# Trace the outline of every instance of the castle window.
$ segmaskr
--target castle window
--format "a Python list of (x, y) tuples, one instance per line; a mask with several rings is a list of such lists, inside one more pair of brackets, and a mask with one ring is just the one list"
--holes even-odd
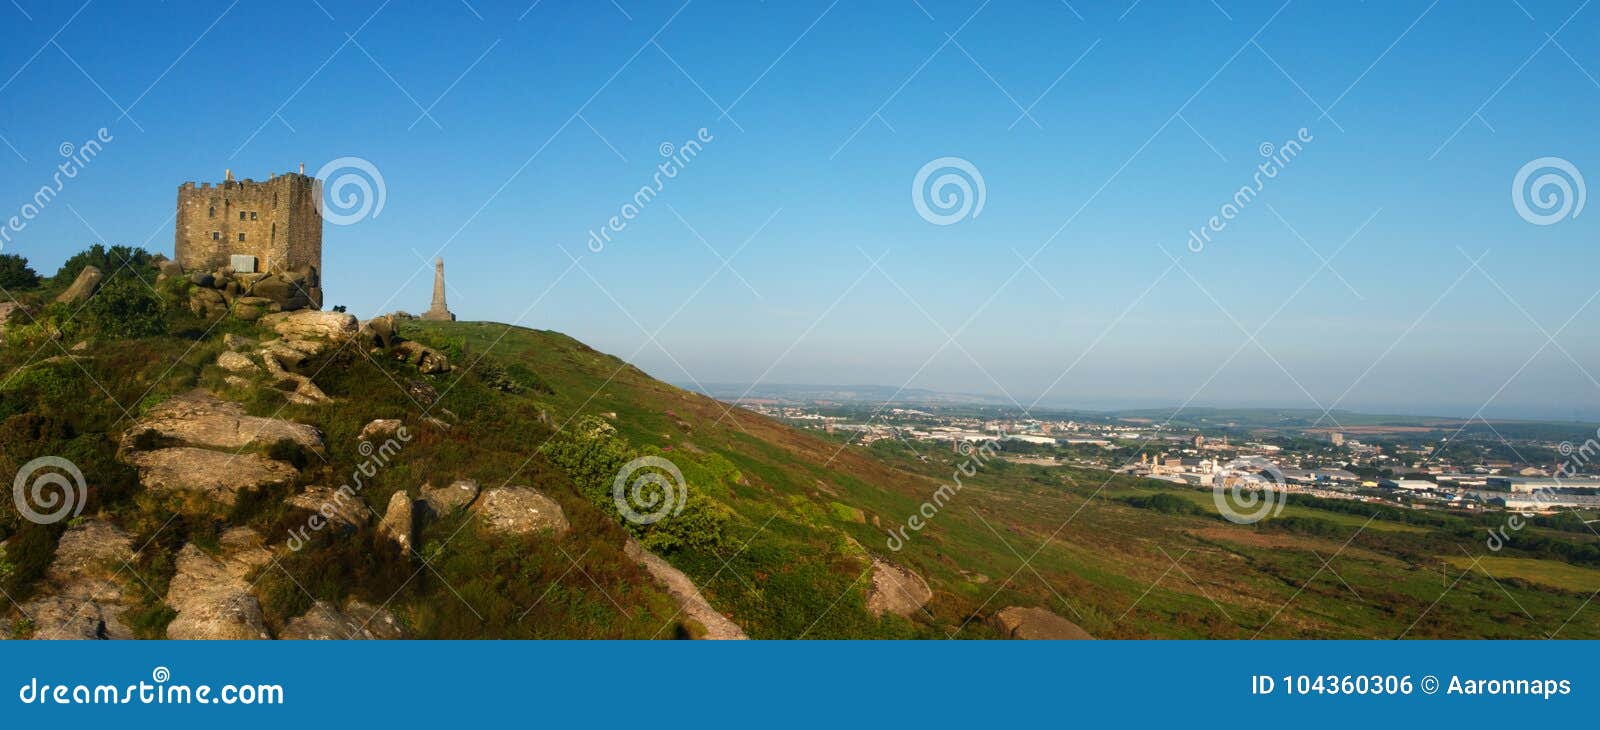
[(216, 211), (214, 205), (208, 209), (208, 218), (215, 218)]
[(246, 214), (243, 210), (239, 214), (239, 220), (242, 221), (246, 220)]
[(244, 242), (246, 237), (245, 233), (242, 232), (238, 234), (238, 241), (240, 242)]
[(252, 211), (249, 215), (250, 220), (253, 221), (257, 220), (257, 213)]
[(212, 234), (213, 240), (220, 240), (220, 231), (213, 231)]

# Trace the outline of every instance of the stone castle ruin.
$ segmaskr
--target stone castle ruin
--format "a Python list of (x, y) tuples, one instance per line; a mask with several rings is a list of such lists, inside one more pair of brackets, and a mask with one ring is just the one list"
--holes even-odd
[(190, 305), (199, 313), (227, 308), (250, 319), (265, 312), (321, 308), (322, 247), (321, 182), (305, 173), (301, 164), (300, 172), (269, 176), (268, 181), (235, 180), (230, 169), (220, 184), (185, 182), (178, 189), (173, 263), (197, 284), (216, 293), (198, 292)]

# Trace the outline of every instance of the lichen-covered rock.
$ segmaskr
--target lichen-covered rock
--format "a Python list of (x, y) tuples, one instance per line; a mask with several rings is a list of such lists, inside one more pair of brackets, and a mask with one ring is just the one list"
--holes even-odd
[(559, 537), (569, 532), (570, 526), (559, 504), (536, 490), (524, 486), (494, 487), (486, 490), (478, 501), (476, 508), (482, 523), (487, 530), (498, 533), (516, 535), (544, 533)]
[(141, 483), (148, 489), (156, 491), (196, 492), (223, 505), (233, 506), (239, 492), (289, 482), (297, 476), (297, 470), (291, 465), (253, 453), (235, 453), (190, 447), (175, 447), (154, 450), (129, 452), (124, 458), (139, 471)]
[(645, 569), (660, 583), (677, 602), (682, 614), (705, 628), (705, 634), (694, 638), (710, 640), (741, 640), (749, 638), (739, 626), (715, 610), (704, 597), (688, 576), (645, 548), (630, 536), (625, 544), (625, 555)]
[(254, 550), (245, 555), (228, 556), (221, 560), (211, 557), (192, 544), (187, 544), (179, 551), (175, 574), (170, 583), (165, 603), (178, 614), (167, 627), (167, 638), (183, 640), (213, 639), (234, 640), (270, 639), (258, 601), (250, 593), (245, 576), (260, 565), (261, 553)]
[(247, 356), (238, 352), (229, 350), (221, 353), (217, 360), (217, 365), (227, 371), (234, 373), (256, 373), (261, 369)]
[(1089, 640), (1095, 638), (1076, 624), (1043, 608), (1012, 606), (1001, 610), (992, 617), (991, 623), (1009, 638), (1029, 640)]
[(87, 299), (95, 293), (103, 278), (103, 272), (98, 268), (91, 265), (83, 268), (68, 288), (56, 298), (56, 302), (80, 302)]
[(877, 558), (873, 558), (871, 581), (867, 596), (866, 609), (878, 617), (887, 612), (906, 617), (922, 609), (932, 597), (932, 591), (921, 577), (910, 571)]
[(402, 553), (409, 553), (412, 544), (415, 521), (413, 500), (402, 489), (392, 495), (379, 526), (379, 533), (399, 547)]
[[(285, 420), (247, 415), (239, 404), (219, 399), (202, 390), (197, 389), (168, 399), (154, 407), (127, 433), (125, 443), (147, 432), (189, 445), (236, 451), (252, 445), (267, 445), (281, 441), (288, 441), (312, 450), (320, 450), (322, 446), (321, 436), (314, 427)], [(256, 366), (239, 353), (225, 352), (223, 358), (231, 355), (242, 360), (251, 370)]]
[(376, 419), (364, 425), (358, 435), (358, 441), (365, 441), (387, 438), (396, 435), (402, 426), (402, 421), (398, 419)]
[(352, 315), (340, 312), (296, 311), (273, 321), (272, 326), (276, 332), (286, 338), (295, 339), (319, 339), (339, 341), (352, 337), (358, 333), (357, 319)]
[(476, 480), (468, 479), (459, 479), (447, 486), (436, 488), (425, 484), (421, 491), (421, 498), (431, 513), (436, 516), (444, 516), (469, 505), (479, 496), (480, 486)]
[(447, 357), (442, 352), (413, 341), (405, 341), (396, 344), (393, 351), (396, 358), (416, 366), (419, 372), (426, 374), (432, 374), (448, 372), (452, 369)]
[(372, 513), (360, 496), (351, 491), (341, 491), (322, 486), (312, 486), (306, 488), (303, 492), (290, 497), (287, 502), (290, 506), (316, 513), (320, 515), (331, 524), (352, 528), (359, 527), (366, 524)]
[(125, 562), (133, 559), (132, 538), (111, 523), (103, 520), (87, 520), (68, 529), (60, 538), (52, 563), (30, 599), (20, 606), (21, 612), (33, 621), (35, 639), (130, 639), (134, 636), (122, 617), (128, 607)]
[(367, 620), (337, 609), (330, 603), (318, 600), (304, 615), (288, 620), (279, 638), (285, 640), (371, 640), (381, 638), (378, 634), (397, 624), (387, 611), (381, 611), (382, 617), (368, 613), (369, 618), (387, 618), (389, 626), (380, 626), (378, 631), (369, 630)]

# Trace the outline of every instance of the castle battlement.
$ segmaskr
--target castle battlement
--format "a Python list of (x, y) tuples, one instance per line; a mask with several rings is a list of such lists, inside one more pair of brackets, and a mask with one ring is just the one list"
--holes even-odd
[(183, 182), (178, 188), (174, 260), (187, 271), (210, 271), (230, 265), (234, 256), (253, 257), (257, 272), (308, 272), (319, 278), (321, 265), (322, 225), (320, 206), (321, 182), (302, 173), (298, 173), (275, 174), (263, 182), (252, 179), (235, 180), (230, 169), (221, 182)]

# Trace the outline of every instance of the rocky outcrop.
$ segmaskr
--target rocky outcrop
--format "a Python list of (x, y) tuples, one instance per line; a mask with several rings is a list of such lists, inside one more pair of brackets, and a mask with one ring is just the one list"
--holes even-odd
[(375, 419), (364, 426), (358, 434), (358, 441), (366, 441), (387, 438), (394, 435), (400, 430), (403, 422), (399, 419)]
[(231, 453), (192, 447), (175, 447), (146, 451), (135, 451), (125, 454), (124, 459), (139, 471), (141, 483), (151, 491), (194, 492), (231, 507), (240, 491), (287, 483), (294, 479), (298, 473), (294, 466), (253, 453)]
[(224, 370), (237, 374), (252, 374), (260, 372), (260, 368), (246, 355), (231, 350), (221, 352), (217, 360), (217, 365)]
[(353, 600), (344, 611), (338, 610), (333, 604), (319, 600), (303, 615), (287, 622), (279, 638), (286, 640), (354, 640), (399, 639), (406, 638), (406, 633), (394, 616), (389, 611)]
[(1033, 640), (1090, 640), (1094, 637), (1074, 623), (1042, 608), (1014, 606), (999, 610), (991, 619), (991, 623), (1006, 636), (1016, 639)]
[(379, 534), (397, 546), (403, 554), (408, 554), (412, 546), (415, 525), (414, 502), (403, 489), (394, 493), (391, 497), (383, 517), (379, 525)]
[(889, 612), (906, 618), (922, 609), (932, 597), (932, 591), (921, 577), (910, 571), (877, 558), (872, 558), (871, 585), (867, 591), (866, 609), (877, 617)]
[(559, 538), (569, 532), (570, 526), (559, 504), (536, 490), (523, 486), (494, 487), (484, 492), (477, 504), (476, 510), (484, 527), (491, 532), (514, 535), (545, 533)]
[(452, 367), (447, 358), (442, 352), (413, 341), (403, 341), (394, 346), (392, 351), (396, 359), (404, 361), (417, 367), (418, 371), (424, 374), (433, 374), (449, 372)]
[(290, 497), (286, 502), (289, 506), (319, 514), (331, 524), (351, 528), (356, 528), (367, 524), (369, 517), (372, 513), (360, 496), (351, 491), (345, 492), (322, 486), (310, 486), (300, 493)]
[(0, 302), (0, 334), (4, 333), (10, 321), (16, 316), (25, 312), (21, 304), (14, 302)]
[(286, 339), (297, 340), (319, 339), (337, 342), (356, 336), (359, 326), (355, 317), (346, 313), (337, 312), (303, 311), (276, 317), (269, 323), (273, 330)]
[[(202, 390), (195, 390), (168, 399), (151, 409), (139, 423), (127, 433), (125, 444), (147, 432), (193, 446), (236, 451), (252, 445), (263, 446), (282, 441), (288, 441), (312, 450), (320, 450), (322, 446), (321, 436), (314, 427), (279, 419), (248, 416), (239, 404), (221, 400)], [(244, 357), (236, 353), (225, 352), (224, 356)], [(254, 366), (245, 358), (246, 365)]]
[(645, 548), (634, 539), (629, 537), (624, 547), (625, 555), (642, 567), (665, 588), (678, 604), (681, 614), (692, 620), (704, 629), (704, 634), (694, 637), (709, 640), (742, 640), (748, 638), (741, 628), (731, 620), (716, 611), (704, 597), (688, 576)]
[(93, 295), (98, 288), (103, 278), (103, 272), (95, 266), (85, 266), (66, 290), (57, 297), (55, 301), (68, 303), (81, 302)]
[[(260, 319), (270, 313), (288, 312), (320, 308), (321, 294), (317, 275), (310, 271), (276, 272), (236, 272), (231, 268), (225, 267), (212, 272), (190, 272), (188, 280), (195, 285), (190, 294), (190, 307), (197, 314), (213, 318), (231, 310), (234, 317), (247, 321)], [(162, 263), (161, 280), (176, 275)]]
[(53, 561), (33, 597), (20, 606), (21, 612), (33, 621), (35, 639), (131, 639), (134, 635), (122, 617), (129, 606), (126, 600), (127, 588), (121, 579), (127, 561), (133, 560), (132, 538), (112, 524), (102, 520), (89, 520), (70, 528), (61, 536)]
[(246, 579), (251, 572), (270, 561), (270, 553), (259, 547), (259, 538), (246, 528), (237, 528), (224, 535), (222, 559), (211, 557), (191, 543), (184, 546), (178, 553), (175, 574), (170, 583), (165, 603), (178, 614), (167, 627), (168, 639), (191, 640), (206, 639), (249, 640), (270, 638), (258, 601), (249, 591), (250, 585)]
[(449, 486), (436, 488), (425, 484), (421, 491), (421, 500), (433, 516), (445, 516), (470, 505), (479, 495), (480, 487), (477, 481), (469, 479), (463, 479), (452, 482)]

